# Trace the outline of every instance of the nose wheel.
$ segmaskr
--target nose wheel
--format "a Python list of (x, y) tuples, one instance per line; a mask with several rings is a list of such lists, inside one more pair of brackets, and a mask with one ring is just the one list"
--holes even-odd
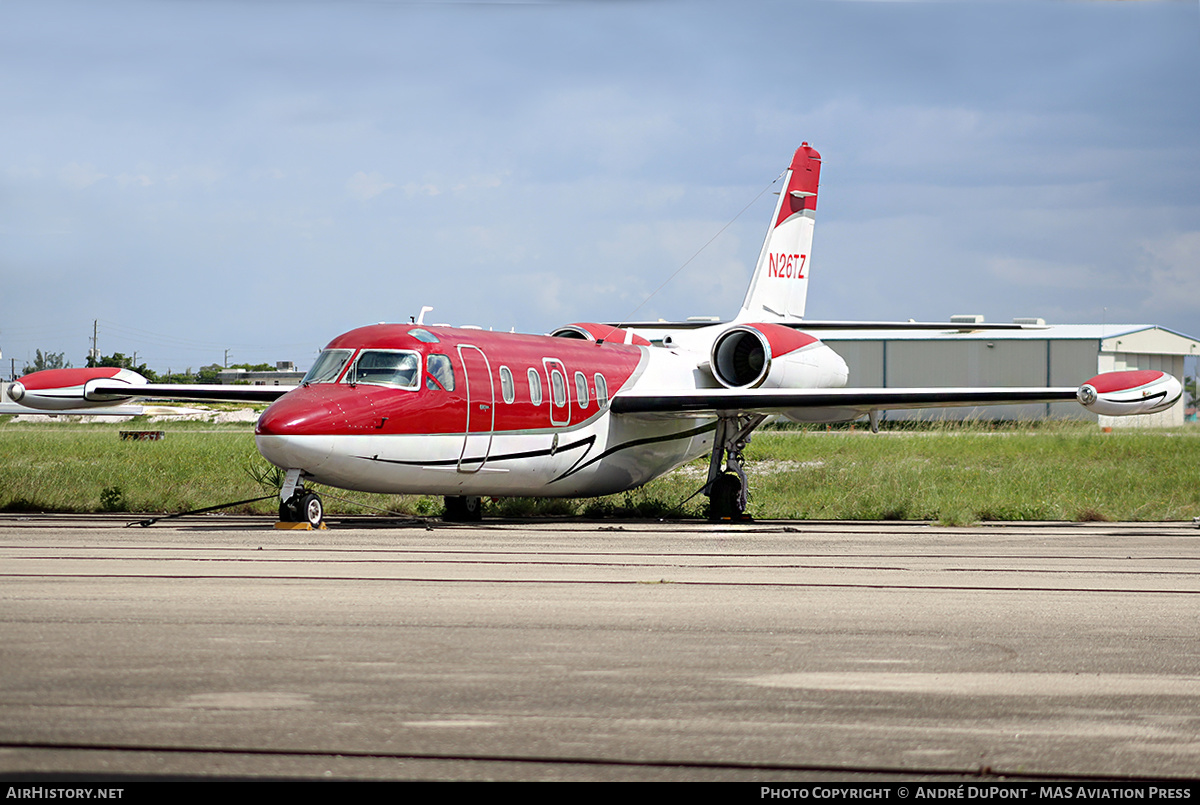
[(306, 524), (312, 528), (323, 528), (324, 510), (321, 498), (315, 493), (304, 488), (301, 469), (289, 469), (286, 473), (280, 493), (279, 515), (280, 527), (284, 524)]
[(306, 523), (314, 528), (319, 528), (323, 524), (324, 514), (323, 504), (320, 498), (316, 493), (300, 489), (279, 505), (279, 517), (281, 522), (288, 523)]

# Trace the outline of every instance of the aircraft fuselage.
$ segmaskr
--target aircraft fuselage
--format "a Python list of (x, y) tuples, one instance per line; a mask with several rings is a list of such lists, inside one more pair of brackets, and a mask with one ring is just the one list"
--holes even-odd
[[(711, 452), (715, 418), (612, 417), (608, 406), (613, 396), (647, 378), (656, 386), (696, 387), (696, 357), (665, 349), (621, 343), (412, 325), (383, 324), (356, 329), (331, 341), (324, 352), (342, 360), (340, 369), (322, 382), (309, 382), (280, 398), (263, 413), (255, 430), (258, 449), (269, 461), (283, 468), (297, 468), (316, 483), (364, 491), (439, 495), (554, 496), (601, 495), (636, 487), (694, 458)], [(360, 368), (364, 362), (395, 364), (402, 368), (392, 375), (372, 376)]]

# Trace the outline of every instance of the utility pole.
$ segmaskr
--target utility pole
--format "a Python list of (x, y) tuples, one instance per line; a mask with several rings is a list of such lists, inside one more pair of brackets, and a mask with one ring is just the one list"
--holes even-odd
[(89, 357), (89, 365), (98, 365), (99, 361), (98, 340), (98, 320), (94, 320), (93, 325), (92, 348)]
[(225, 349), (224, 354), (224, 368), (228, 368), (228, 357), (229, 349)]

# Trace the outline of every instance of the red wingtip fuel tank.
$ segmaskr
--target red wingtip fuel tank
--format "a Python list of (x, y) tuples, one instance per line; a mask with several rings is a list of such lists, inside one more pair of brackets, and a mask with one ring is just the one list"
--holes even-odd
[[(93, 367), (44, 370), (30, 374), (13, 383), (9, 390), (9, 395), (13, 401), (32, 409), (50, 411), (87, 408), (98, 408), (109, 407), (137, 396), (135, 387), (147, 384), (145, 377), (131, 370), (114, 367)], [(131, 385), (131, 394), (123, 396), (111, 394), (97, 395), (89, 394), (88, 385), (96, 381), (123, 383)]]
[(1121, 416), (1156, 413), (1165, 410), (1175, 404), (1182, 394), (1182, 386), (1179, 380), (1170, 374), (1156, 370), (1141, 370), (1104, 373), (1096, 376), (1081, 385), (1077, 393), (1079, 401), (1088, 410), (1101, 415)]

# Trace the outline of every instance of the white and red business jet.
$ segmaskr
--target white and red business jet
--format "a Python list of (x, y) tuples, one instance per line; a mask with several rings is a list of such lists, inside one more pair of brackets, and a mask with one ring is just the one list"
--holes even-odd
[(257, 421), (256, 443), (265, 459), (287, 471), (280, 504), (281, 520), (320, 524), (324, 506), (306, 482), (371, 492), (443, 495), (448, 519), (477, 520), (482, 496), (598, 496), (635, 488), (699, 456), (711, 455), (706, 488), (714, 517), (741, 517), (747, 504), (742, 452), (753, 430), (772, 414), (800, 422), (843, 422), (867, 415), (875, 426), (879, 410), (1079, 400), (1088, 410), (1109, 415), (1153, 413), (1171, 406), (1182, 393), (1178, 379), (1157, 370), (1100, 374), (1078, 388), (847, 388), (846, 362), (806, 329), (837, 326), (955, 329), (946, 323), (803, 322), (820, 168), (820, 155), (805, 142), (794, 154), (743, 305), (733, 322), (636, 325), (572, 324), (547, 336), (499, 333), (422, 324), (377, 324), (350, 331), (330, 341), (298, 388), (152, 385), (126, 369), (72, 369), (35, 372), (13, 385), (12, 398), (26, 406), (46, 410), (112, 405), (143, 397), (273, 401)]

